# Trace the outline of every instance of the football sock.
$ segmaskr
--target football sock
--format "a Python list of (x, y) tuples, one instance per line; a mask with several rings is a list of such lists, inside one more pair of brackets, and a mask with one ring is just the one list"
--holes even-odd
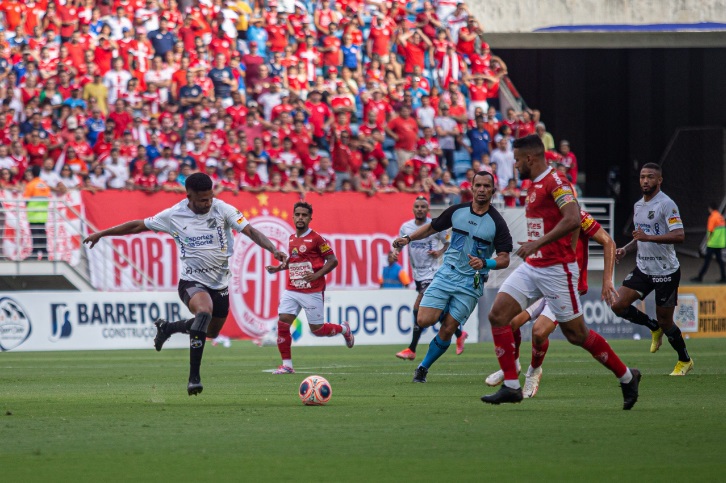
[(492, 326), (492, 331), (495, 347), (495, 351), (500, 367), (504, 373), (505, 383), (508, 387), (519, 388), (519, 383), (514, 354), (515, 346), (514, 336), (510, 325), (500, 327), (496, 327)]
[(196, 318), (189, 318), (191, 319), (181, 321), (171, 322), (166, 325), (164, 332), (169, 335), (177, 333), (188, 333), (195, 319)]
[(417, 323), (418, 309), (413, 310), (413, 321), (412, 340), (410, 346), (409, 344), (409, 349), (413, 352), (415, 352), (421, 335), (422, 329)]
[(288, 367), (293, 368), (293, 363), (291, 359), (283, 359), (283, 365)]
[[(281, 321), (278, 321), (278, 328), (277, 332), (278, 334), (277, 343), (278, 349), (280, 353), (284, 363), (285, 360), (291, 360), (291, 341), (290, 324), (285, 323)], [(292, 364), (289, 365), (292, 367)]]
[(549, 345), (549, 341), (547, 338), (542, 345), (535, 345), (533, 342), (532, 349), (531, 367), (535, 369), (541, 366), (546, 355)]
[(517, 330), (513, 330), (514, 343), (515, 343), (514, 351), (514, 355), (515, 359), (519, 359), (520, 355), (520, 348), (522, 340), (522, 337), (520, 328), (515, 329)]
[(208, 327), (212, 319), (212, 315), (207, 312), (198, 312), (195, 316), (190, 325), (189, 331), (190, 339), (190, 379), (199, 379), (200, 375), (199, 372), (205, 344)]
[(663, 332), (667, 337), (669, 342), (673, 348), (678, 354), (679, 361), (686, 362), (690, 361), (690, 357), (687, 351), (686, 345), (680, 329), (675, 323), (671, 328)]
[(334, 336), (343, 332), (343, 326), (338, 324), (326, 323), (317, 330), (311, 332), (318, 337), (330, 337)]
[(454, 331), (454, 335), (457, 339), (462, 336), (462, 333), (461, 326), (458, 326), (455, 332)]
[(451, 343), (451, 340), (445, 341), (440, 338), (438, 334), (434, 338), (429, 345), (429, 348), (421, 364), (421, 365), (427, 369), (429, 369), (434, 362), (442, 355), (446, 352), (449, 347)]
[(629, 321), (638, 325), (646, 326), (652, 331), (658, 330), (659, 326), (656, 320), (654, 320), (649, 317), (644, 313), (636, 308), (631, 304), (627, 309), (625, 314), (620, 316)]
[(589, 352), (593, 357), (610, 370), (620, 379), (627, 375), (629, 370), (611, 348), (606, 340), (595, 331), (590, 330), (587, 338), (582, 347)]

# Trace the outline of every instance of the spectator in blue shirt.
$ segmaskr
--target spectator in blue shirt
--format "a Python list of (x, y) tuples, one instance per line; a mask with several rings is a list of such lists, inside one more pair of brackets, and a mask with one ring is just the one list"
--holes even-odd
[(159, 22), (160, 28), (157, 30), (149, 33), (148, 37), (152, 45), (157, 56), (164, 57), (167, 52), (172, 50), (177, 40), (175, 35), (168, 29), (168, 20), (162, 17)]
[(218, 53), (215, 58), (215, 65), (209, 72), (208, 76), (212, 81), (214, 87), (215, 99), (222, 99), (223, 107), (227, 108), (233, 105), (231, 94), (234, 88), (236, 91), (237, 82), (233, 75), (231, 68), (226, 65), (226, 56), (222, 53)]
[(467, 133), (470, 143), (472, 161), (476, 160), (481, 161), (483, 155), (490, 155), (490, 143), (491, 141), (489, 132), (485, 128), (485, 122), (484, 117), (478, 116), (476, 119), (476, 129), (470, 129)]

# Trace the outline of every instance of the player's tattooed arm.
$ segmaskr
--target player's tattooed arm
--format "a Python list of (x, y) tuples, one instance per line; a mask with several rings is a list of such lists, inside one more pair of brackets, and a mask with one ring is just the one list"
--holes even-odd
[(82, 243), (90, 243), (89, 248), (93, 248), (103, 236), (115, 236), (139, 233), (150, 230), (145, 224), (144, 220), (133, 220), (102, 231), (89, 235)]
[(274, 258), (284, 264), (287, 262), (287, 254), (281, 251), (276, 249), (275, 245), (262, 233), (248, 224), (243, 228), (242, 233), (249, 237), (252, 241), (262, 248), (267, 250), (273, 254)]

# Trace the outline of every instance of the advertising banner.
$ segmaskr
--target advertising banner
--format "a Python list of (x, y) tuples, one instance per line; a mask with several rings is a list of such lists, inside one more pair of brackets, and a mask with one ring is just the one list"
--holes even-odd
[(688, 286), (681, 287), (679, 297), (679, 303), (674, 316), (676, 322), (684, 333), (691, 337), (726, 337), (726, 286), (720, 285), (695, 285)]
[[(153, 321), (159, 318), (174, 320), (188, 319), (191, 315), (187, 309), (179, 300), (175, 293), (18, 292), (0, 296), (0, 351), (49, 351), (72, 350), (145, 349), (151, 349), (156, 331)], [(174, 336), (164, 346), (175, 348), (189, 347), (189, 338)]]

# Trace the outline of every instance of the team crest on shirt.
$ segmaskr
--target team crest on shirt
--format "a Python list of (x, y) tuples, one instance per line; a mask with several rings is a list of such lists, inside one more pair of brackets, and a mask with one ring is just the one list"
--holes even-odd
[(301, 253), (305, 253), (307, 250), (306, 244), (305, 246), (304, 244), (300, 246), (299, 250)]
[(653, 211), (649, 211), (648, 214), (647, 218), (652, 220), (653, 218), (654, 220), (655, 212)]
[(217, 220), (213, 218), (207, 220), (207, 224), (208, 228), (212, 229), (217, 227)]
[(534, 202), (536, 199), (536, 192), (532, 192), (532, 193), (529, 197), (528, 201), (530, 202), (528, 203), (534, 203)]

